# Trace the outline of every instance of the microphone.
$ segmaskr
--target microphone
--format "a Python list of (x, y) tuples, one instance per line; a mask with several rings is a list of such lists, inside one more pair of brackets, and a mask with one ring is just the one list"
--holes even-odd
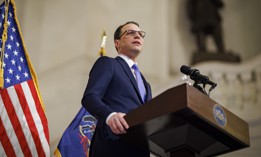
[(203, 83), (204, 85), (207, 84), (211, 85), (211, 88), (208, 90), (210, 91), (214, 89), (217, 85), (217, 84), (209, 80), (208, 76), (207, 76), (200, 74), (200, 71), (196, 69), (192, 69), (191, 67), (184, 65), (182, 65), (180, 69), (181, 72), (185, 74), (190, 76), (191, 79), (195, 81), (196, 84)]

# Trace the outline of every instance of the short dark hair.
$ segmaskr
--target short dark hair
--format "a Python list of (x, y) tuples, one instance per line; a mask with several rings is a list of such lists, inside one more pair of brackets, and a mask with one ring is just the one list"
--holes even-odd
[(130, 21), (126, 22), (126, 23), (119, 26), (116, 30), (114, 34), (114, 40), (119, 39), (121, 34), (121, 31), (122, 27), (123, 27), (128, 24), (134, 24), (138, 26), (139, 28), (139, 24), (137, 22), (131, 21)]

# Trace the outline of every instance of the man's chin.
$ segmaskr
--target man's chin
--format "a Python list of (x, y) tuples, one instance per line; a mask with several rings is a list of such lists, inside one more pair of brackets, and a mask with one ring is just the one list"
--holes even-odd
[(133, 53), (132, 54), (136, 56), (136, 57), (142, 52), (139, 50), (135, 50), (131, 52)]
[(140, 54), (142, 52), (142, 48), (140, 47), (136, 47), (132, 49), (132, 52), (138, 54)]

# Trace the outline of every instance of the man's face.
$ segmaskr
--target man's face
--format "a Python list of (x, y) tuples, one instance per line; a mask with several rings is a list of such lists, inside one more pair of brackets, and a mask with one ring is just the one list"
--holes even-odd
[(143, 49), (143, 38), (141, 35), (140, 29), (137, 25), (133, 24), (126, 24), (121, 30), (121, 35), (120, 39), (115, 40), (115, 45), (118, 49), (119, 54), (123, 54), (129, 57), (130, 59), (135, 60), (135, 59)]

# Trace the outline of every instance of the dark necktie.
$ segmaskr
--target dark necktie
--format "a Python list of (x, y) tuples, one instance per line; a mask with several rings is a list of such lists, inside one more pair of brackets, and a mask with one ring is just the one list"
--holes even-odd
[(139, 70), (137, 65), (135, 64), (131, 67), (135, 70), (134, 71), (136, 77), (136, 81), (138, 85), (139, 92), (142, 98), (143, 102), (145, 102), (146, 94), (146, 92), (144, 84)]

